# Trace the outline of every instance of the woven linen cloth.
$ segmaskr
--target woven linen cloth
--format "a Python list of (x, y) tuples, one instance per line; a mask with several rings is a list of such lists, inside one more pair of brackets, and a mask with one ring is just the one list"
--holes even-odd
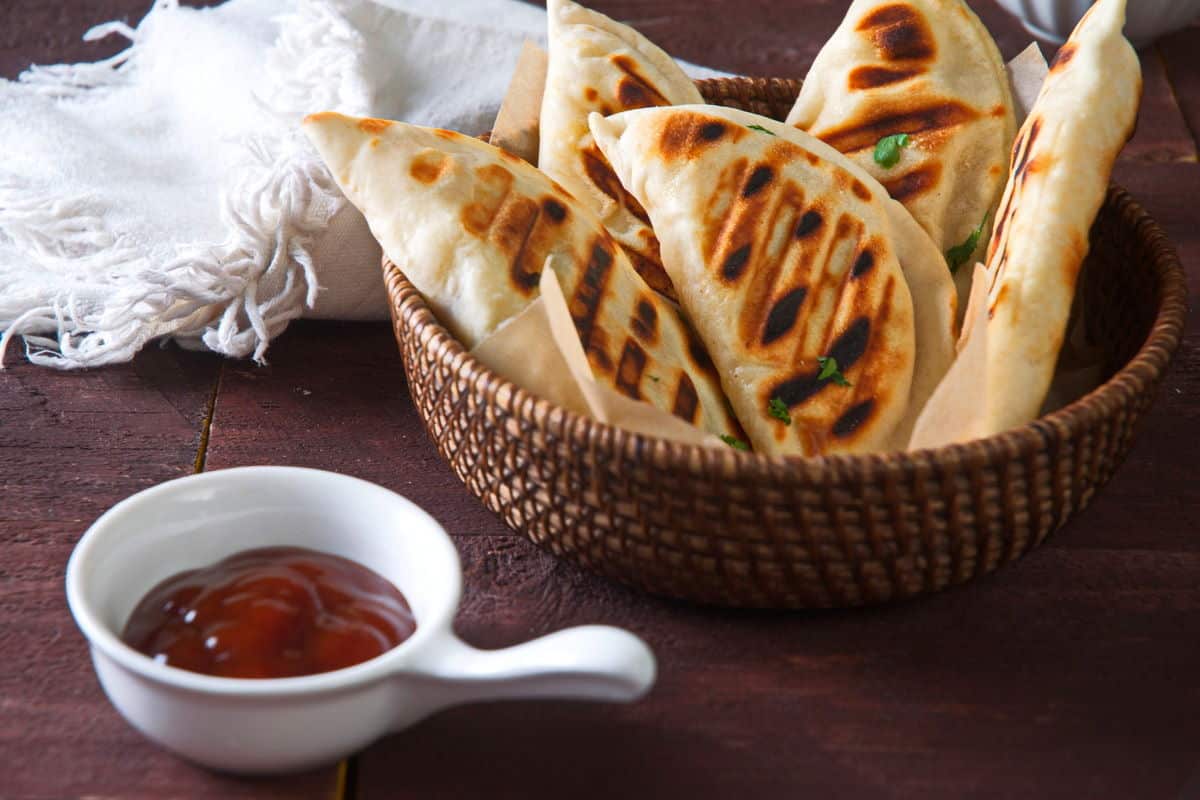
[[(477, 134), (491, 126), (525, 38), (544, 41), (545, 10), (512, 0), (391, 0), (386, 6), (365, 0), (236, 0), (206, 10), (180, 6), (177, 0), (159, 0), (135, 29), (117, 21), (92, 28), (84, 39), (123, 36), (131, 44), (116, 56), (92, 63), (30, 67), (15, 81), (0, 81), (0, 367), (9, 344), (21, 336), (31, 362), (63, 369), (128, 361), (148, 341), (168, 338), (230, 356), (264, 360), (268, 345), (294, 318), (383, 319), (388, 315), (378, 248), (359, 213), (348, 205), (297, 125), (305, 114), (326, 110), (396, 119)], [(697, 76), (720, 74), (690, 67)]]

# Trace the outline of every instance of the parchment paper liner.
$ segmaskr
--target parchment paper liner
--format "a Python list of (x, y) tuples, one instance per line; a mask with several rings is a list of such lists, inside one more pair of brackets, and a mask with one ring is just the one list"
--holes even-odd
[(476, 358), (503, 377), (557, 404), (600, 421), (635, 432), (690, 444), (726, 447), (722, 440), (652, 405), (629, 398), (595, 380), (556, 275), (547, 263), (540, 276), (540, 296), (524, 310), (504, 324), (471, 351)]

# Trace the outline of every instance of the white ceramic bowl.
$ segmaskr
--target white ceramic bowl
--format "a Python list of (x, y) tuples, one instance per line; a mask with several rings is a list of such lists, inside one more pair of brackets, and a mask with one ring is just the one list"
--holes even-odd
[[(1035, 36), (1061, 44), (1068, 38), (1076, 25), (1093, 3), (1092, 0), (996, 0), (1001, 6), (1019, 18), (1027, 30)], [(1164, 34), (1184, 27), (1200, 15), (1200, 0), (1128, 0), (1127, 11), (1126, 36), (1137, 47), (1142, 47)]]
[[(201, 474), (161, 484), (122, 501), (98, 519), (81, 538), (69, 562), (66, 583), (70, 609), (88, 641), (98, 678), (112, 703), (133, 726), (155, 742), (197, 763), (227, 772), (258, 773), (293, 771), (333, 762), (446, 707), (476, 700), (545, 697), (632, 701), (648, 691), (657, 672), (653, 655), (643, 641), (623, 630), (601, 626), (574, 627), (506, 650), (479, 651), (461, 642), (451, 631), (463, 581), (456, 550), (444, 530), (414, 503), (377, 485), (342, 475), (300, 468), (250, 467)], [(134, 606), (151, 587), (181, 571), (203, 566), (245, 549), (281, 545), (304, 547), (355, 560), (392, 581), (406, 597), (418, 622), (413, 636), (385, 654), (350, 668), (311, 676), (262, 680), (218, 678), (159, 664), (124, 644), (118, 636)]]

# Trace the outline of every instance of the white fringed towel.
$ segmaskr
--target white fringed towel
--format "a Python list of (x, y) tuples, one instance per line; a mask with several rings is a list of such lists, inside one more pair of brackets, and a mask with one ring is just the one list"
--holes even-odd
[(0, 81), (0, 363), (15, 336), (23, 336), (32, 362), (66, 369), (127, 361), (150, 340), (166, 337), (228, 355), (262, 360), (270, 340), (294, 318), (378, 319), (387, 316), (378, 251), (360, 215), (347, 204), (296, 126), (302, 115), (321, 110), (384, 117), (478, 134), (491, 126), (524, 38), (544, 39), (544, 11), (513, 0), (391, 0), (390, 8), (364, 0), (233, 0), (211, 9), (181, 8), (176, 0), (159, 0), (136, 30), (113, 22), (88, 31), (86, 39), (124, 35), (132, 44), (121, 54), (97, 63), (32, 67), (15, 82)]

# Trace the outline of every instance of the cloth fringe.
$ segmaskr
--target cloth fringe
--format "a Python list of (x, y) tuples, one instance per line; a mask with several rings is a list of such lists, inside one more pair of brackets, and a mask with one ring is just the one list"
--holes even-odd
[[(155, 264), (105, 224), (103, 199), (95, 196), (39, 197), (19, 177), (0, 178), (0, 239), (16, 245), (29, 263), (0, 265), (0, 370), (13, 337), (23, 336), (29, 360), (40, 365), (70, 370), (126, 361), (150, 340), (165, 336), (202, 340), (209, 349), (235, 358), (249, 355), (262, 364), (269, 341), (314, 302), (318, 286), (310, 249), (326, 224), (345, 202), (324, 165), (297, 131), (298, 109), (321, 107), (365, 114), (371, 105), (358, 62), (357, 32), (330, 1), (306, 0), (283, 20), (281, 35), (267, 59), (268, 96), (257, 99), (282, 124), (237, 142), (245, 158), (219, 200), (221, 217), (230, 232), (227, 242), (180, 246), (176, 259)], [(117, 33), (132, 42), (122, 53), (96, 63), (33, 67), (18, 78), (20, 87), (58, 99), (70, 99), (128, 84), (137, 71), (140, 36), (157, 15), (176, 11), (178, 0), (159, 0), (136, 31), (117, 21), (97, 26), (84, 35), (89, 41)], [(85, 275), (71, 286), (17, 288), (15, 279), (37, 269), (57, 275)]]

